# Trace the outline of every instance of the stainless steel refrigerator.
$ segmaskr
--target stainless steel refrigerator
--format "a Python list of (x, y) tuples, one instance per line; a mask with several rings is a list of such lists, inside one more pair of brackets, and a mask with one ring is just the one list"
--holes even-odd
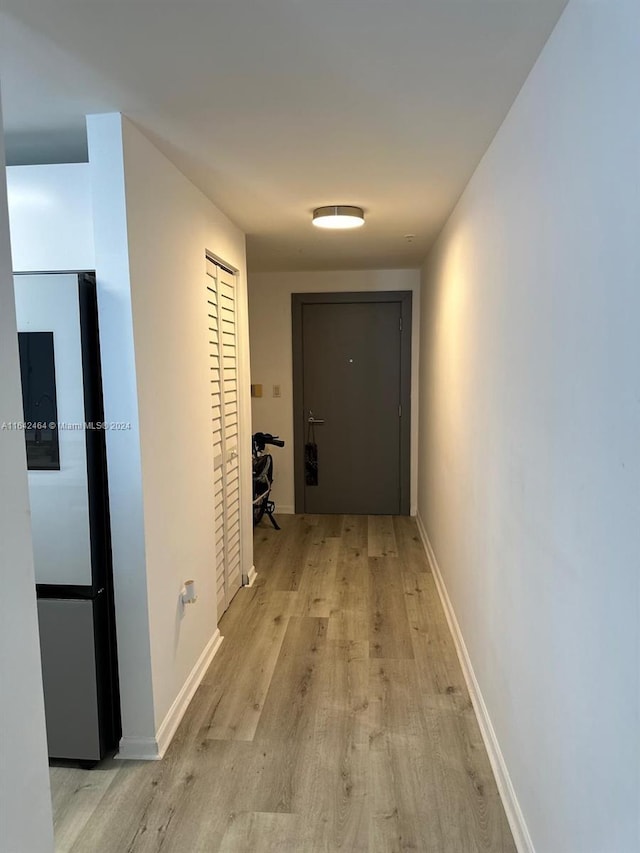
[(50, 757), (93, 763), (115, 748), (121, 735), (104, 418), (100, 364), (100, 349), (95, 274), (83, 273), (18, 275), (14, 277), (24, 412), (24, 431), (26, 445), (48, 745)]

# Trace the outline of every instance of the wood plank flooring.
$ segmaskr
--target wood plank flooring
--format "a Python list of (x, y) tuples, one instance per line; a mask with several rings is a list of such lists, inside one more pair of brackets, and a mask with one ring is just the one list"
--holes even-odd
[(128, 762), (109, 759), (92, 771), (57, 766), (51, 770), (57, 853), (338, 853), (397, 853), (414, 850), (423, 853), (514, 853), (515, 848), (432, 577), (412, 518), (325, 516), (281, 516), (281, 532), (265, 524), (255, 531), (255, 561), (258, 577), (253, 587), (239, 591), (220, 624), (225, 639), (162, 762)]

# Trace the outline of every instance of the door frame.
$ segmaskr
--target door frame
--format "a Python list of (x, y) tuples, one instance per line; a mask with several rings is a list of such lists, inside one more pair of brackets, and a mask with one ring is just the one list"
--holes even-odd
[(411, 443), (411, 372), (412, 291), (349, 292), (291, 293), (292, 323), (294, 451), (295, 513), (304, 513), (305, 478), (304, 472), (305, 415), (303, 404), (303, 309), (307, 304), (396, 303), (400, 305), (402, 326), (401, 330), (400, 373), (401, 377), (400, 394), (401, 405), (400, 430), (400, 515), (410, 515)]

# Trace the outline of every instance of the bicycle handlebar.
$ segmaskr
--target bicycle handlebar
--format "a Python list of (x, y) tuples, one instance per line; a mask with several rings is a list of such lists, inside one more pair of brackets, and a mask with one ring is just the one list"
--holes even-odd
[(285, 447), (285, 442), (276, 436), (259, 432), (253, 435), (252, 438), (254, 444), (259, 450), (263, 450), (266, 445), (272, 445), (280, 447)]

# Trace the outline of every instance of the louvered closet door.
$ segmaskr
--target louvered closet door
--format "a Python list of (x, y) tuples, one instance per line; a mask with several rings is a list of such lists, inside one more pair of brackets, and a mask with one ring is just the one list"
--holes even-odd
[(215, 525), (218, 617), (225, 611), (241, 584), (240, 531), (240, 503), (238, 445), (238, 383), (235, 280), (232, 274), (208, 261), (207, 266), (207, 290), (210, 354), (214, 492), (215, 496)]
[(227, 584), (227, 605), (241, 584), (240, 533), (240, 501), (239, 454), (237, 335), (236, 292), (234, 276), (223, 269), (219, 269), (218, 281), (223, 379), (222, 397), (223, 445), (224, 471), (223, 476), (225, 500), (225, 549)]

